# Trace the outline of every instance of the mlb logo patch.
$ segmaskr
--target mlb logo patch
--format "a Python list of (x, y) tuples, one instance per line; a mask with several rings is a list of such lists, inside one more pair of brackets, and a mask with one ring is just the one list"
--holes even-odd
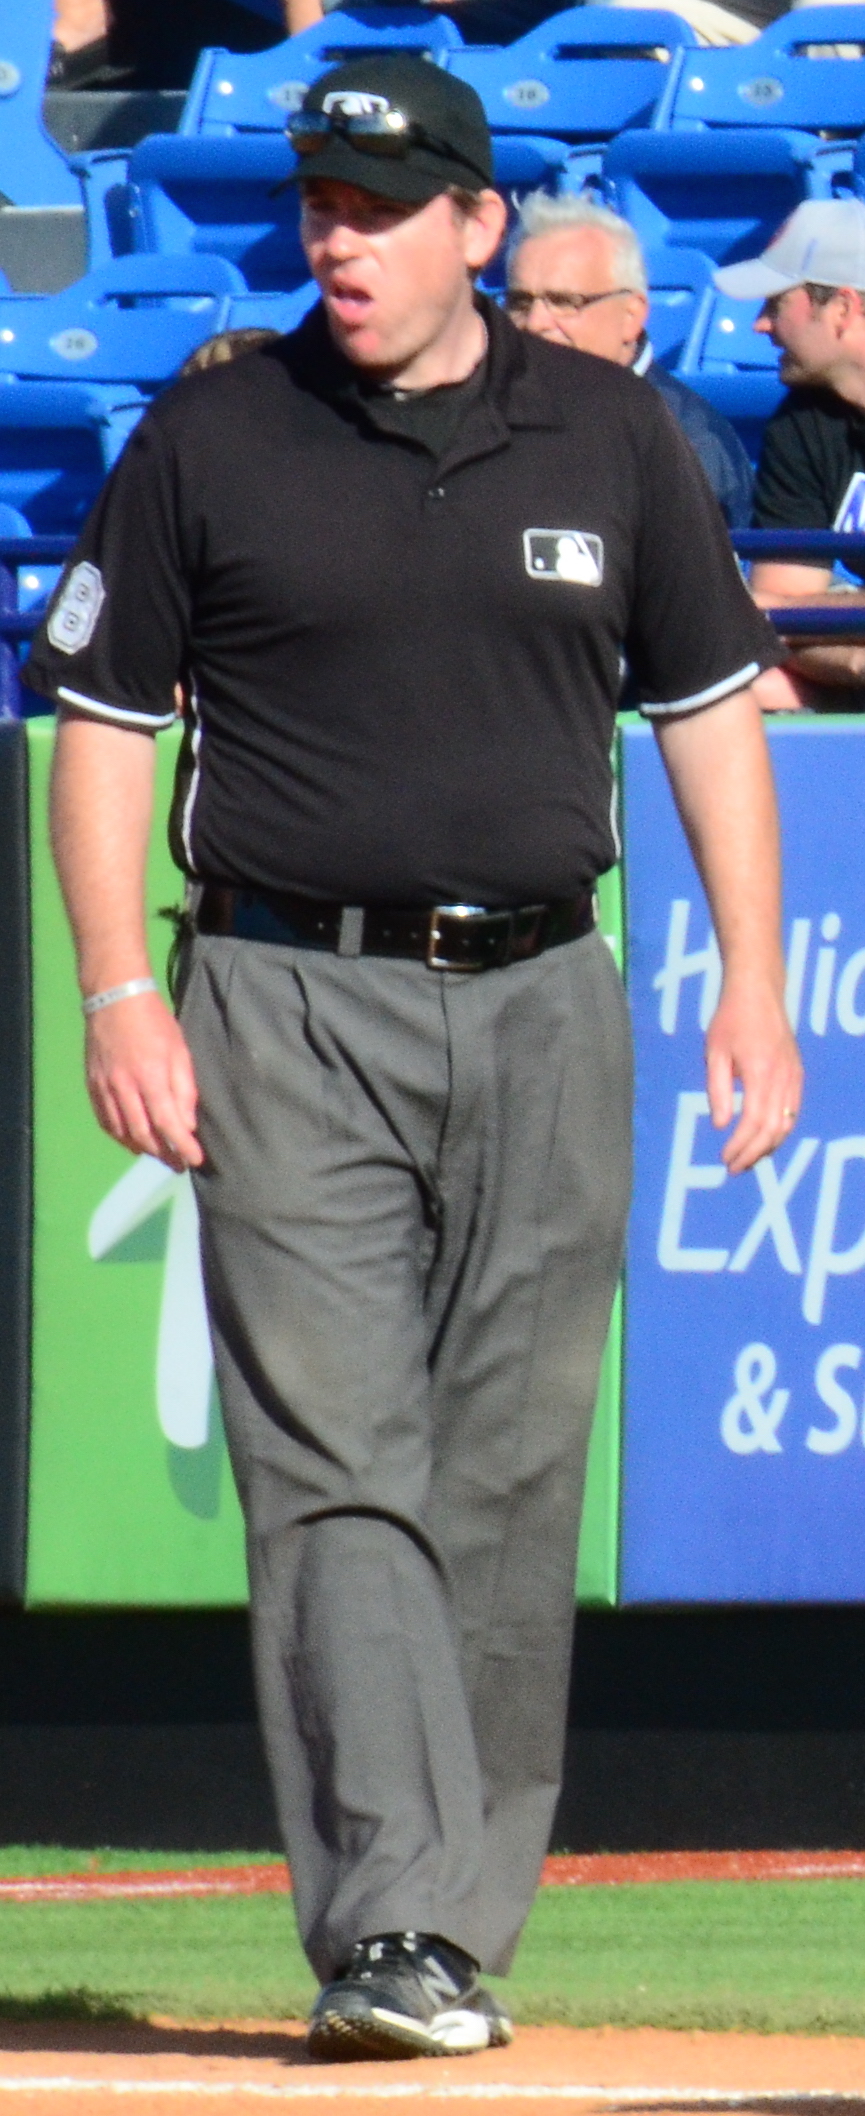
[(859, 471), (852, 478), (840, 506), (834, 525), (836, 531), (844, 533), (858, 533), (865, 529), (865, 472)]
[(602, 540), (597, 534), (571, 529), (536, 529), (526, 530), (523, 535), (524, 560), (527, 573), (534, 579), (590, 587), (600, 587), (603, 577), (604, 549)]
[(105, 596), (100, 570), (88, 562), (80, 562), (72, 570), (52, 611), (47, 624), (47, 635), (52, 645), (62, 652), (70, 655), (82, 650), (90, 642)]

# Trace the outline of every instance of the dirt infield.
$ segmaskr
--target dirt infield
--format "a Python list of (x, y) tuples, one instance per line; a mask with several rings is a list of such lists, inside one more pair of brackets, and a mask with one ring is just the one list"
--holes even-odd
[(523, 2116), (554, 2107), (606, 2116), (698, 2116), (698, 2112), (738, 2111), (738, 2116), (865, 2116), (865, 2040), (692, 2034), (652, 2031), (522, 2029), (511, 2049), (469, 2059), (341, 2066), (311, 2065), (305, 2057), (302, 2027), (249, 2023), (204, 2027), (155, 2020), (135, 2026), (0, 2024), (0, 2109), (21, 2116), (95, 2116), (120, 2101), (133, 2105), (137, 2116), (187, 2116), (195, 2103), (248, 2116), (267, 2105), (347, 2112), (345, 2116), (380, 2116), (388, 2106), (445, 2116), (474, 2116), (485, 2106)]
[[(780, 1852), (750, 1852), (554, 1855), (545, 1860), (541, 1879), (544, 1886), (617, 1886), (682, 1881), (762, 1881), (865, 1878), (865, 1853), (850, 1851)], [(23, 1902), (150, 1898), (230, 1896), (290, 1892), (290, 1877), (283, 1862), (259, 1861), (248, 1865), (105, 1872), (96, 1870), (77, 1874), (6, 1877), (0, 1879), (0, 1900)]]

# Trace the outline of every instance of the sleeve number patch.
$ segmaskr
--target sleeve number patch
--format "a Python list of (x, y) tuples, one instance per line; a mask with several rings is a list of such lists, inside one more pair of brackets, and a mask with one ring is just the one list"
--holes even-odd
[(100, 570), (88, 562), (80, 562), (72, 570), (50, 615), (47, 626), (47, 635), (52, 645), (63, 653), (71, 655), (81, 651), (91, 640), (105, 597), (105, 592)]

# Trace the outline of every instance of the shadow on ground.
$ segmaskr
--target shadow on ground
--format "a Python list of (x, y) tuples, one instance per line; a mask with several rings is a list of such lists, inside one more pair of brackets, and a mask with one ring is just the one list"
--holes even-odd
[(128, 2056), (179, 2055), (200, 2058), (226, 2058), (276, 2061), (289, 2065), (310, 2064), (305, 2045), (305, 2029), (297, 2023), (284, 2026), (186, 2025), (143, 2020), (123, 2015), (119, 2008), (101, 2016), (91, 2012), (89, 2018), (49, 2017), (44, 2001), (40, 2008), (16, 2007), (14, 2018), (0, 2016), (0, 2053), (48, 2051)]
[(865, 2116), (865, 2098), (842, 2093), (825, 2095), (806, 2091), (799, 2095), (768, 2092), (745, 2097), (741, 2094), (708, 2094), (702, 2097), (665, 2097), (662, 2108), (656, 2098), (650, 2101), (627, 2098), (607, 2105), (606, 2116)]

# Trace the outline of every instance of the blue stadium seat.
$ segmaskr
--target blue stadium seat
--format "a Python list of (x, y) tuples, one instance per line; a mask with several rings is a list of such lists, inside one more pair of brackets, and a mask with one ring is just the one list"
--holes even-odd
[(18, 207), (80, 207), (80, 189), (61, 152), (50, 139), (42, 126), (41, 109), (52, 34), (53, 0), (0, 0), (0, 191)]
[(603, 191), (609, 202), (633, 224), (645, 248), (680, 245), (705, 252), (717, 262), (750, 256), (763, 249), (781, 224), (804, 198), (831, 197), (840, 171), (850, 172), (851, 152), (816, 140), (809, 133), (752, 131), (745, 128), (672, 132), (636, 129), (624, 132), (608, 147), (603, 164)]
[(15, 539), (27, 540), (32, 538), (33, 531), (25, 516), (18, 510), (6, 502), (0, 502), (0, 541)]
[(0, 272), (9, 286), (20, 292), (53, 291), (67, 284), (86, 268), (86, 227), (80, 185), (60, 150), (49, 137), (42, 122), (42, 98), (51, 40), (53, 12), (51, 0), (0, 0), (0, 201)]
[(230, 303), (227, 328), (258, 328), (273, 329), (284, 334), (297, 328), (304, 316), (319, 298), (317, 284), (308, 278), (302, 285), (289, 293), (249, 293), (233, 296)]
[[(516, 218), (519, 201), (528, 191), (543, 188), (554, 193), (568, 186), (566, 179), (572, 152), (566, 142), (537, 135), (524, 138), (517, 135), (506, 135), (493, 138), (494, 164), (494, 180), (508, 205), (508, 228), (505, 239), (481, 277), (480, 286), (484, 292), (496, 297), (503, 292), (506, 278), (505, 263), (508, 240)], [(581, 183), (572, 188), (581, 189)]]
[(220, 257), (138, 256), (112, 261), (58, 296), (0, 298), (0, 368), (20, 378), (131, 384), (150, 391), (166, 381), (205, 338), (229, 326), (232, 296), (246, 291), (242, 273)]
[(758, 459), (765, 422), (786, 393), (778, 374), (779, 353), (766, 334), (753, 332), (753, 323), (761, 305), (758, 301), (734, 301), (709, 285), (694, 314), (687, 340), (680, 354), (675, 372), (732, 420), (753, 462)]
[(163, 254), (219, 255), (240, 268), (250, 292), (289, 291), (309, 278), (298, 235), (298, 199), (293, 186), (274, 195), (274, 189), (293, 167), (293, 157), (283, 137), (254, 133), (229, 138), (153, 136), (133, 151), (129, 167), (132, 237), (135, 250)]
[[(60, 567), (36, 562), (22, 564), (14, 569), (15, 583), (14, 602), (8, 591), (12, 584), (9, 578), (11, 568), (3, 567), (3, 579), (0, 583), (0, 593), (4, 608), (14, 607), (24, 612), (42, 610), (59, 576)], [(10, 539), (25, 542), (32, 539), (33, 533), (30, 524), (20, 511), (6, 502), (0, 502), (0, 543)]]
[(865, 199), (865, 150), (865, 140), (860, 140), (854, 152), (852, 168), (853, 174), (853, 188), (856, 195), (861, 199)]
[(758, 300), (745, 301), (733, 300), (712, 288), (700, 315), (694, 320), (678, 371), (687, 378), (696, 373), (730, 375), (747, 374), (775, 376), (778, 367), (779, 353), (767, 334), (754, 332), (753, 325), (762, 305)]
[(582, 190), (584, 181), (582, 170), (579, 181), (570, 182), (570, 166), (577, 157), (565, 141), (537, 135), (493, 135), (494, 179), (508, 206), (508, 233), (502, 245), (482, 274), (480, 283), (483, 291), (495, 296), (503, 292), (506, 278), (505, 263), (508, 237), (515, 221), (519, 201), (528, 191), (543, 188), (554, 193), (564, 189)]
[(712, 260), (702, 252), (683, 248), (646, 250), (645, 257), (650, 297), (648, 328), (656, 359), (668, 368), (675, 369), (692, 334), (696, 318), (712, 299)]
[(676, 128), (697, 126), (787, 128), (859, 135), (865, 128), (865, 5), (847, 4), (804, 7), (781, 16), (752, 43), (737, 48), (704, 50), (680, 67), (656, 116), (656, 123)]
[(766, 422), (784, 398), (786, 392), (776, 373), (742, 373), (735, 375), (706, 374), (702, 372), (681, 377), (729, 420), (739, 435), (752, 463), (756, 466), (759, 459)]
[(90, 151), (70, 158), (70, 165), (80, 181), (87, 223), (87, 252), (89, 269), (94, 269), (132, 251), (133, 239), (130, 212), (131, 198), (128, 182), (129, 150), (104, 149)]
[(681, 47), (696, 48), (695, 34), (681, 18), (664, 10), (587, 5), (557, 13), (511, 45), (500, 48), (467, 47), (447, 55), (447, 68), (472, 85), (481, 97), (493, 133), (540, 133), (573, 141), (608, 139), (624, 127), (648, 124), (667, 77), (671, 55)]
[(35, 534), (76, 534), (128, 435), (146, 407), (146, 399), (132, 387), (87, 386), (71, 382), (19, 381), (8, 377), (0, 383), (0, 499), (23, 513)]
[(562, 178), (574, 157), (566, 142), (539, 134), (527, 136), (508, 134), (493, 136), (494, 174), (496, 184), (507, 193), (539, 188), (559, 189)]
[(253, 55), (236, 55), (220, 49), (203, 51), (190, 89), (180, 130), (185, 135), (214, 135), (283, 130), (289, 113), (298, 107), (307, 88), (328, 66), (366, 50), (413, 49), (441, 62), (448, 51), (463, 46), (459, 31), (446, 16), (438, 16), (434, 9), (395, 5), (386, 9), (332, 11), (325, 19), (268, 51)]

